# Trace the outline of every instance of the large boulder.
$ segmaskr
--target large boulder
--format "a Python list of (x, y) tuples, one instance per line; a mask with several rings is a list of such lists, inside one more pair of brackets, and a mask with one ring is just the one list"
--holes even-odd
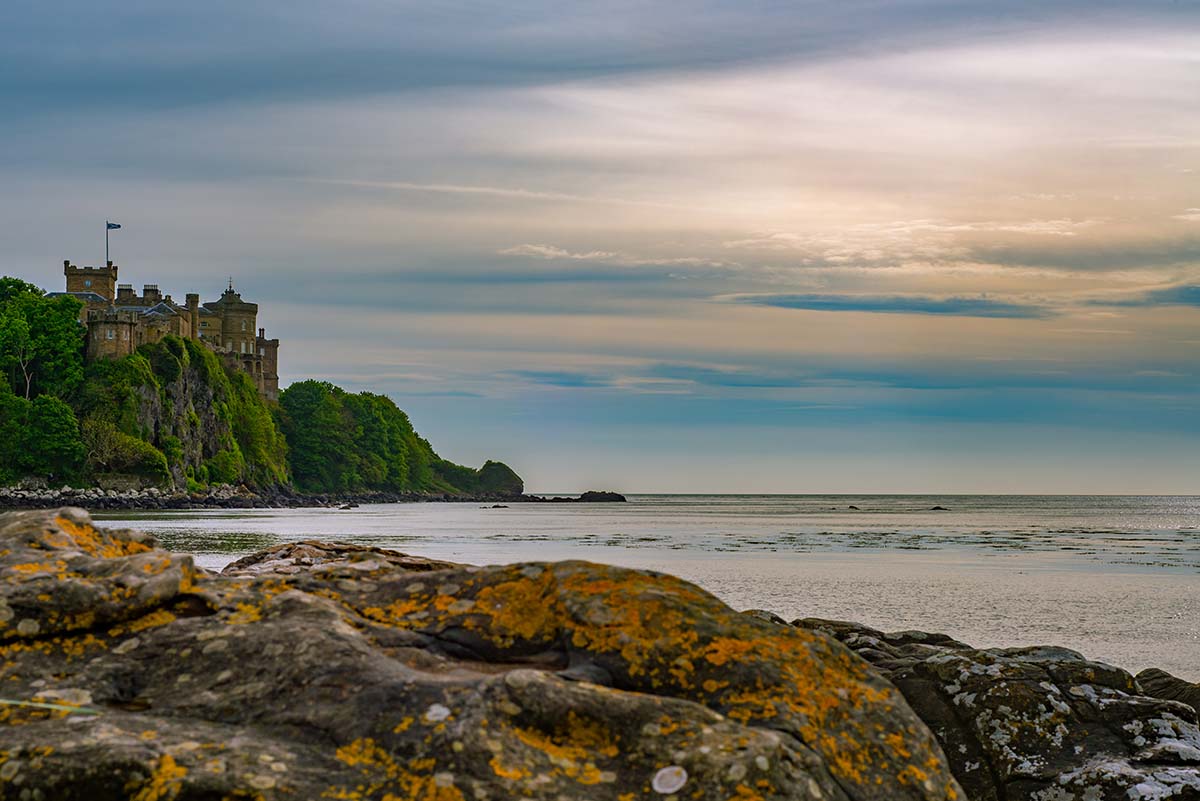
[(138, 533), (97, 530), (80, 510), (9, 514), (0, 523), (0, 560), (7, 613), (0, 648), (0, 798), (85, 799), (374, 799), (440, 801), (524, 799), (663, 799), (891, 801), (962, 798), (936, 741), (893, 686), (833, 637), (738, 614), (695, 586), (669, 576), (578, 562), (524, 564), (483, 568), (424, 564), (384, 551), (304, 543), (241, 562), (229, 575), (208, 575)]
[(971, 801), (1128, 801), (1139, 799), (1200, 799), (1200, 736), (1195, 709), (1180, 702), (1149, 696), (1127, 671), (1088, 660), (1075, 651), (1052, 647), (976, 649), (943, 635), (912, 631), (885, 633), (852, 623), (804, 618), (793, 623), (801, 629), (833, 635), (888, 676), (941, 742), (954, 773)]

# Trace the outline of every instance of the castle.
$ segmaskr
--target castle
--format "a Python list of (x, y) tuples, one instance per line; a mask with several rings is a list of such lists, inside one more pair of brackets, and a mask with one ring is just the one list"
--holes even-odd
[(263, 396), (275, 401), (279, 391), (277, 365), (279, 339), (266, 339), (265, 328), (256, 328), (257, 304), (244, 301), (233, 288), (232, 281), (218, 300), (201, 304), (199, 294), (187, 294), (184, 306), (177, 304), (169, 294), (163, 295), (156, 284), (145, 284), (140, 298), (131, 284), (117, 284), (118, 266), (110, 261), (103, 267), (78, 267), (65, 260), (66, 292), (49, 293), (53, 296), (70, 295), (84, 303), (79, 320), (87, 329), (86, 360), (113, 359), (132, 354), (140, 344), (155, 342), (169, 334), (201, 341), (218, 354), (226, 363), (242, 369), (251, 376)]

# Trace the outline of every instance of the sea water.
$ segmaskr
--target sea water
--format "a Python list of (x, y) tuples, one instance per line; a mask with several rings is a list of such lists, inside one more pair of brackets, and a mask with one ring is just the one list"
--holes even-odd
[(625, 504), (519, 503), (501, 509), (476, 503), (371, 504), (354, 509), (210, 510), (102, 514), (107, 523), (153, 532), (169, 549), (193, 553), (199, 565), (216, 570), (238, 557), (281, 542), (314, 539), (376, 545), (428, 557), (478, 564), (539, 560), (580, 559), (669, 572), (699, 584), (736, 609), (767, 609), (788, 618), (820, 617), (855, 621), (886, 630), (913, 629), (941, 632), (982, 648), (1054, 643), (1133, 671), (1154, 665), (1191, 680), (1200, 679), (1200, 496), (734, 496), (634, 495)]

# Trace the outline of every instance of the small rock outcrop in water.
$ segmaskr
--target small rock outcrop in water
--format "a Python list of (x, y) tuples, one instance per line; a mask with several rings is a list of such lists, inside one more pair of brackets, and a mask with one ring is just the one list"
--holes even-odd
[(583, 503), (616, 502), (627, 502), (627, 498), (622, 494), (610, 491), (600, 491), (590, 490), (582, 493), (579, 497), (561, 496), (542, 496), (530, 495), (524, 496), (523, 500), (539, 502), (553, 502), (560, 503), (579, 502)]
[(170, 554), (144, 534), (96, 529), (81, 509), (9, 513), (0, 524), (0, 796), (87, 801), (225, 799), (611, 800), (652, 799), (893, 801), (962, 798), (936, 741), (891, 683), (832, 636), (734, 612), (704, 591), (675, 577), (579, 562), (536, 563), (480, 568), (439, 563), (372, 548), (296, 542), (241, 560), (219, 576), (196, 569), (190, 557)]
[(626, 502), (627, 500), (625, 496), (619, 493), (608, 491), (586, 491), (580, 495), (579, 501), (587, 503), (606, 502)]
[[(1087, 660), (1076, 652), (1056, 647), (977, 650), (943, 635), (914, 632), (884, 633), (855, 624), (805, 618), (792, 625), (834, 635), (887, 675), (941, 742), (955, 775), (972, 801), (1115, 801), (1175, 799), (1200, 799), (1200, 736), (1195, 708), (1170, 700), (1186, 684), (1160, 671), (1142, 672), (1136, 681), (1124, 670)], [(1139, 686), (1148, 672), (1155, 681), (1165, 676), (1178, 685)]]

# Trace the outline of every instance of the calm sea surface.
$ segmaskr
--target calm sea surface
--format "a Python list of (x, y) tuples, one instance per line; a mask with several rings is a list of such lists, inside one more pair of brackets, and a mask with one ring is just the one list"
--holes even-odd
[(1134, 671), (1154, 665), (1191, 680), (1200, 680), (1200, 496), (641, 496), (625, 504), (516, 504), (504, 509), (441, 503), (366, 506), (352, 510), (209, 510), (97, 515), (116, 525), (135, 527), (155, 534), (172, 550), (194, 553), (199, 564), (216, 570), (243, 554), (282, 542), (306, 539), (336, 540), (383, 546), (414, 554), (478, 564), (557, 559), (581, 559), (670, 572), (700, 584), (736, 608), (765, 608), (789, 618), (808, 616), (853, 620), (887, 630), (912, 628), (946, 633), (980, 647), (1057, 644)]

